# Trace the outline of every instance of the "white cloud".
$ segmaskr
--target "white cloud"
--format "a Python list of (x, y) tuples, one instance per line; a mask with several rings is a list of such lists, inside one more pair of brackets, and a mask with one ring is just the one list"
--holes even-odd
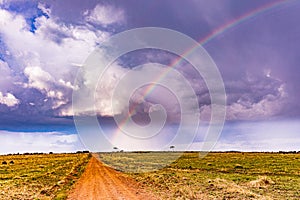
[(8, 64), (5, 62), (1, 60), (0, 61), (0, 71), (1, 75), (0, 82), (0, 91), (4, 92), (8, 92), (12, 87), (13, 85), (14, 79), (12, 75), (12, 71)]
[[(114, 93), (114, 89), (119, 82), (122, 76), (130, 70), (122, 67), (117, 63), (113, 63), (105, 72), (101, 80), (98, 80), (99, 76), (97, 76), (98, 72), (98, 67), (88, 69), (87, 67), (83, 68), (82, 71), (83, 84), (76, 89), (80, 89), (77, 94), (78, 94), (78, 98), (76, 98), (74, 103), (76, 109), (75, 112), (76, 115), (88, 114), (94, 111), (99, 114), (103, 116), (112, 116), (113, 112), (111, 104), (111, 99)], [(123, 102), (123, 98), (119, 99), (120, 103), (115, 109), (115, 113), (121, 113), (126, 106), (129, 106)], [(97, 57), (101, 58), (99, 62), (104, 61), (108, 58), (98, 51)], [(62, 110), (65, 113), (69, 113), (66, 115), (74, 115), (72, 108)], [(90, 103), (86, 102), (87, 98), (88, 100), (95, 99), (95, 107)], [(103, 65), (102, 63), (97, 63), (97, 67)]]
[(0, 92), (0, 104), (3, 104), (9, 106), (7, 107), (12, 107), (18, 105), (20, 102), (13, 94), (9, 93), (5, 94), (5, 95)]
[(122, 9), (116, 8), (110, 5), (102, 5), (98, 4), (92, 11), (88, 11), (84, 13), (86, 16), (86, 21), (101, 25), (106, 26), (112, 24), (124, 22), (125, 17), (124, 12)]
[(124, 98), (118, 99), (119, 103), (117, 107), (116, 105), (113, 112), (111, 101), (114, 91), (115, 86), (121, 81), (122, 74), (123, 76), (129, 70), (123, 68), (116, 64), (110, 66), (110, 67), (106, 72), (103, 77), (98, 84), (97, 90), (95, 93), (95, 98), (97, 99), (96, 104), (97, 112), (102, 115), (105, 116), (112, 116), (114, 112), (119, 114), (120, 113), (128, 106), (128, 102), (124, 102)]
[(280, 113), (286, 104), (287, 96), (285, 85), (284, 83), (277, 88), (277, 94), (268, 94), (264, 96), (261, 100), (256, 103), (254, 103), (240, 99), (236, 102), (228, 106), (227, 111), (227, 119), (231, 120), (240, 119), (260, 119), (274, 116), (279, 113)]
[[(25, 19), (22, 15), (13, 13), (0, 8), (0, 33), (8, 51), (13, 58), (13, 66), (19, 72), (23, 71), (29, 82), (20, 83), (20, 80), (16, 81), (16, 85), (22, 85), (26, 88), (35, 88), (39, 90), (48, 97), (53, 99), (53, 109), (56, 109), (70, 102), (72, 90), (79, 87), (72, 84), (76, 75), (78, 67), (82, 65), (90, 53), (94, 50), (95, 46), (110, 35), (108, 32), (104, 32), (100, 30), (95, 30), (89, 26), (73, 25), (67, 25), (54, 19), (43, 16), (36, 18), (35, 24), (36, 28), (35, 33), (30, 32), (30, 28)], [(13, 85), (13, 81), (10, 78), (11, 71), (7, 64), (0, 60), (0, 67), (1, 73), (6, 78), (1, 78), (0, 83)], [(50, 15), (52, 10), (39, 3), (40, 10), (41, 8)], [(3, 80), (9, 78), (8, 82)], [(3, 91), (2, 85), (0, 91)]]
[[(211, 149), (203, 149), (204, 139), (193, 143), (190, 148), (190, 150), (201, 151), (209, 150), (218, 151), (233, 151), (231, 150), (243, 151), (297, 151), (300, 144), (299, 133), (300, 125), (299, 120), (282, 120), (280, 121), (266, 121), (229, 123), (225, 124), (224, 128), (220, 137), (216, 142), (215, 146)], [(180, 149), (180, 145), (176, 145), (176, 149)]]
[(224, 132), (227, 138), (222, 139), (216, 144), (215, 150), (221, 150), (219, 149), (228, 150), (253, 151), (281, 151), (279, 150), (287, 151), (298, 150), (299, 144), (300, 144), (299, 133), (300, 125), (299, 120), (291, 120), (289, 121), (272, 121), (248, 122), (233, 124), (229, 124), (225, 127), (226, 129)]
[[(170, 92), (166, 92), (165, 88), (157, 85), (156, 90), (151, 91), (151, 94), (145, 94), (147, 87), (145, 87), (141, 90), (131, 91), (131, 89), (146, 86), (144, 85), (154, 81), (157, 79), (158, 74), (165, 73), (166, 68), (155, 64), (148, 64), (152, 66), (144, 66), (140, 68), (132, 70), (124, 68), (115, 62), (107, 69), (101, 79), (97, 76), (97, 67), (88, 70), (84, 70), (84, 79), (86, 87), (79, 91), (80, 93), (78, 99), (76, 97), (75, 109), (76, 107), (76, 114), (87, 114), (93, 111), (103, 116), (112, 116), (126, 113), (130, 105), (128, 101), (129, 95), (131, 103), (143, 104), (144, 110), (143, 112), (149, 112), (152, 105), (158, 103), (164, 106), (169, 115), (173, 117), (180, 112), (180, 108), (176, 99), (177, 98), (183, 102), (187, 102), (185, 98), (189, 98), (189, 104), (180, 105), (185, 108), (185, 114), (190, 114), (194, 115), (194, 108), (197, 106), (192, 103), (197, 101), (191, 94), (191, 92), (181, 76), (175, 72), (170, 73), (161, 80), (154, 84), (162, 84), (172, 89), (174, 93)], [(102, 55), (99, 50), (97, 57), (100, 60), (104, 62), (104, 59), (107, 59), (108, 55)], [(92, 101), (90, 104), (85, 101), (88, 99), (95, 99), (95, 108)], [(101, 66), (101, 63), (97, 63), (97, 66)], [(97, 86), (95, 91), (95, 86)]]
[(51, 9), (46, 7), (46, 5), (41, 3), (38, 3), (38, 7), (41, 11), (49, 16), (51, 15)]
[(79, 140), (78, 135), (74, 134), (66, 134), (58, 132), (30, 132), (26, 133), (20, 132), (16, 132), (0, 131), (1, 136), (0, 147), (0, 154), (15, 153), (20, 152), (18, 153), (33, 152), (45, 152), (47, 153), (51, 151), (54, 152), (72, 152), (84, 149), (83, 146)]
[(52, 109), (56, 109), (63, 105), (67, 104), (69, 100), (65, 97), (63, 93), (64, 89), (58, 88), (53, 88), (53, 85), (57, 85), (57, 87), (60, 82), (62, 87), (63, 86), (64, 86), (68, 88), (73, 88), (73, 87), (70, 82), (66, 82), (61, 79), (57, 84), (55, 80), (54, 79), (50, 74), (39, 67), (26, 67), (24, 71), (24, 74), (28, 77), (29, 81), (29, 83), (23, 85), (26, 87), (39, 89), (42, 92), (47, 95), (47, 97), (54, 99)]
[(58, 79), (60, 80), (58, 82), (64, 86), (71, 89), (76, 90), (78, 89), (78, 86), (71, 85), (73, 84), (69, 81), (66, 81), (62, 79)]
[(28, 77), (29, 81), (28, 87), (32, 87), (41, 90), (49, 91), (51, 86), (50, 85), (54, 80), (52, 76), (50, 74), (39, 67), (29, 67), (31, 66), (24, 68), (24, 74)]

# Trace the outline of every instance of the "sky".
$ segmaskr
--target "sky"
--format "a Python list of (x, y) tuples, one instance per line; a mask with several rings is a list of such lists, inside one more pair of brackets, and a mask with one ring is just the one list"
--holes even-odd
[[(226, 95), (226, 117), (224, 127), (214, 146), (214, 150), (262, 151), (300, 150), (300, 81), (298, 77), (300, 70), (300, 33), (299, 18), (300, 2), (295, 0), (280, 1), (266, 0), (239, 1), (235, 0), (144, 1), (132, 0), (89, 1), (71, 0), (58, 1), (0, 0), (0, 153), (33, 152), (67, 152), (93, 148), (89, 141), (98, 142), (95, 137), (82, 133), (92, 129), (95, 135), (99, 127), (90, 127), (78, 128), (74, 122), (74, 118), (80, 119), (95, 114), (110, 145), (100, 144), (104, 146), (102, 150), (112, 150), (112, 145), (127, 150), (157, 150), (168, 149), (170, 144), (183, 149), (190, 145), (190, 149), (197, 150), (201, 149), (212, 113), (212, 101), (205, 77), (200, 76), (186, 59), (181, 59), (174, 68), (180, 73), (163, 77), (163, 81), (171, 87), (156, 86), (147, 94), (147, 86), (141, 86), (132, 94), (125, 93), (130, 85), (122, 80), (125, 74), (135, 74), (136, 81), (148, 80), (151, 74), (159, 73), (182, 56), (159, 49), (144, 49), (127, 53), (115, 60), (111, 64), (101, 80), (88, 77), (95, 72), (86, 72), (85, 63), (94, 50), (111, 37), (128, 30), (145, 27), (157, 27), (175, 30), (199, 42), (217, 67), (224, 83)], [(115, 121), (116, 117), (126, 115), (132, 118), (137, 125), (145, 127), (151, 120), (151, 115), (159, 112), (158, 104), (164, 107), (166, 118), (165, 127), (154, 137), (147, 140), (137, 139), (123, 133)], [(189, 133), (194, 127), (184, 128), (184, 137), (189, 138), (186, 143), (172, 142), (183, 115), (183, 111), (199, 118), (201, 122), (195, 136)], [(82, 101), (79, 110), (73, 111), (73, 93), (83, 89), (96, 100), (93, 109)], [(124, 92), (114, 93), (120, 81)], [(185, 80), (196, 95), (189, 95)], [(112, 109), (111, 98), (115, 98), (116, 106)], [(95, 90), (88, 90), (90, 84), (97, 86)], [(100, 55), (103, 60), (108, 59), (110, 55)], [(184, 107), (180, 102), (184, 102), (190, 106)], [(200, 55), (194, 59), (203, 59)], [(156, 62), (165, 66), (156, 66)], [(127, 95), (132, 95), (128, 102)], [(137, 67), (148, 63), (148, 66)]]

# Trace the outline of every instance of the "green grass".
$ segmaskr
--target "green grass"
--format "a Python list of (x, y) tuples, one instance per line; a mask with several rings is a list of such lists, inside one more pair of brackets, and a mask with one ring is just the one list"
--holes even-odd
[[(180, 158), (171, 164), (157, 171), (142, 173), (126, 173), (135, 179), (145, 187), (157, 194), (161, 199), (300, 199), (300, 154), (259, 153), (209, 153), (206, 157), (199, 159), (199, 153), (184, 153)], [(101, 159), (106, 160), (106, 163), (116, 163), (116, 158), (118, 161), (118, 168), (125, 171), (129, 167), (133, 168), (136, 163), (136, 159), (131, 165), (125, 158), (127, 154), (127, 158), (139, 157), (131, 153), (122, 153), (123, 163), (118, 153), (113, 154), (101, 154)], [(146, 154), (142, 154), (143, 160), (147, 160), (147, 164), (151, 163), (151, 160), (156, 153), (150, 153)], [(159, 163), (156, 155), (152, 163)], [(161, 153), (162, 159), (165, 154)]]
[[(83, 172), (86, 165), (90, 157), (89, 154), (53, 154), (49, 155), (45, 154), (39, 155), (22, 155), (0, 156), (0, 199), (65, 199), (68, 191)], [(7, 166), (2, 164), (3, 160), (7, 162)], [(14, 164), (9, 164), (10, 160), (14, 162)]]

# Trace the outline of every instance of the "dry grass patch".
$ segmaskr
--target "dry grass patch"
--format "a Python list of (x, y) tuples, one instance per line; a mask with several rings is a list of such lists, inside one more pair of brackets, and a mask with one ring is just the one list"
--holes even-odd
[(257, 179), (249, 182), (249, 186), (253, 187), (262, 188), (269, 187), (267, 186), (273, 185), (276, 183), (270, 179), (270, 178), (266, 176), (262, 176)]
[[(261, 153), (210, 153), (201, 160), (198, 153), (185, 153), (180, 158), (164, 168), (154, 172), (140, 173), (128, 173), (128, 175), (134, 178), (146, 188), (158, 195), (162, 199), (255, 199), (300, 199), (300, 178), (299, 174), (300, 168), (300, 154)], [(101, 154), (102, 158), (108, 162), (114, 160), (114, 156), (119, 157), (117, 154)], [(125, 159), (123, 163), (121, 158), (118, 162), (118, 167), (125, 169), (130, 165), (129, 160)], [(151, 153), (142, 155), (150, 157), (143, 159), (151, 163)], [(132, 157), (131, 153), (122, 153), (123, 157)], [(152, 162), (157, 163), (158, 158)]]
[(78, 179), (89, 159), (89, 154), (52, 154), (50, 155), (44, 154), (42, 155), (22, 155), (0, 156), (0, 161), (3, 160), (14, 161), (14, 164), (0, 165), (0, 199), (63, 199), (66, 197), (66, 193), (77, 179)]

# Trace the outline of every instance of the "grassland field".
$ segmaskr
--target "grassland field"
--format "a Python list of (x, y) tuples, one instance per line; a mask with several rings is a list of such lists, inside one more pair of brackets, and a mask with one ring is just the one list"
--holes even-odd
[[(127, 172), (128, 176), (132, 177), (143, 185), (143, 186), (157, 195), (162, 199), (300, 199), (300, 154), (262, 153), (211, 153), (199, 160), (199, 153), (185, 153), (178, 159), (171, 164), (155, 171), (142, 173), (134, 173), (130, 172), (131, 168), (144, 168), (149, 170), (149, 167), (157, 168), (161, 162), (159, 158), (163, 159), (171, 153), (109, 153), (100, 155), (100, 159), (104, 162), (120, 171)], [(147, 161), (147, 166), (142, 162)]]
[(38, 155), (14, 155), (0, 156), (0, 200), (13, 199), (66, 199), (68, 192), (74, 183), (80, 176), (83, 172), (85, 167), (89, 160), (90, 156), (89, 154), (42, 154)]
[[(159, 152), (137, 153), (119, 152), (117, 153), (102, 153), (98, 154), (101, 161), (119, 171), (123, 171), (125, 175), (135, 179), (142, 187), (152, 192), (161, 199), (300, 199), (300, 154), (264, 153), (210, 153), (203, 158), (199, 159), (199, 153), (193, 152), (188, 153), (170, 152)], [(0, 156), (0, 199), (66, 199), (68, 193), (83, 172), (90, 158), (90, 154), (43, 154), (41, 155), (20, 155)], [(181, 156), (177, 160), (166, 166), (162, 165), (162, 161), (168, 158), (175, 158)], [(149, 171), (141, 173), (135, 173), (130, 169), (138, 169), (138, 172)], [(151, 168), (158, 169), (151, 172)], [(8, 164), (1, 164), (5, 161)], [(9, 163), (13, 160), (13, 164)]]

